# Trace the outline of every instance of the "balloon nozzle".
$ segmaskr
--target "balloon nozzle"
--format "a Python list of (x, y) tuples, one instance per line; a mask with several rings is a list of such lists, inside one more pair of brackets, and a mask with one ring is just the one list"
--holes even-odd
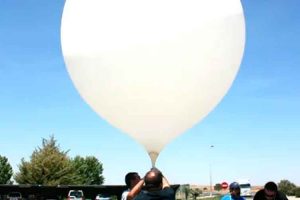
[(154, 152), (148, 152), (149, 155), (151, 160), (152, 166), (153, 167), (155, 167), (155, 165), (157, 158), (159, 154), (160, 153)]

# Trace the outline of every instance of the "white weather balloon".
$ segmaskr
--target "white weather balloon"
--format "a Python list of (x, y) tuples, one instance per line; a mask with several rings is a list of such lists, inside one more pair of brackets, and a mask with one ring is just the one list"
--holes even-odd
[(68, 71), (76, 87), (83, 98), (97, 113), (113, 125), (127, 133), (144, 146), (150, 155), (153, 166), (159, 153), (166, 144), (205, 117), (220, 101), (230, 87), (237, 73), (242, 57), (244, 46), (245, 32), (243, 11), (239, 0), (75, 0), (66, 0), (62, 18), (61, 35), (62, 51)]

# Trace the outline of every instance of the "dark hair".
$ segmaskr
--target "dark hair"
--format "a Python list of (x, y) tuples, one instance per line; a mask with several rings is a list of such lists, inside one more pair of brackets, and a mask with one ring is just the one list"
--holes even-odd
[(264, 187), (264, 189), (267, 189), (268, 190), (277, 192), (278, 189), (276, 184), (275, 183), (270, 181), (271, 182), (267, 182)]
[(157, 170), (149, 170), (151, 171), (147, 172), (144, 179), (146, 188), (148, 189), (155, 188), (160, 188), (162, 183), (162, 180), (163, 176), (161, 172)]
[(126, 174), (125, 179), (126, 186), (130, 188), (131, 186), (131, 180), (133, 180), (134, 179), (137, 174), (138, 176), (138, 173), (136, 172), (130, 172)]

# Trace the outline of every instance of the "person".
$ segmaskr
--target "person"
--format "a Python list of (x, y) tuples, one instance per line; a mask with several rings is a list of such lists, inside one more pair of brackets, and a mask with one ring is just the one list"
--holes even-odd
[(223, 196), (221, 200), (245, 200), (245, 198), (241, 197), (240, 194), (240, 185), (236, 182), (232, 182), (229, 186), (229, 194), (228, 194), (224, 196)]
[(147, 172), (144, 178), (144, 189), (136, 196), (134, 200), (175, 200), (175, 194), (174, 190), (170, 187), (170, 185), (167, 180), (160, 171), (156, 168), (152, 168), (151, 170)]
[(122, 194), (121, 200), (132, 200), (141, 190), (144, 183), (144, 180), (140, 178), (139, 174), (136, 172), (128, 172), (125, 177), (125, 181), (127, 188)]
[(271, 181), (265, 184), (264, 188), (258, 191), (255, 195), (253, 200), (288, 200), (288, 199), (285, 194), (279, 191), (278, 190), (276, 183), (275, 183)]

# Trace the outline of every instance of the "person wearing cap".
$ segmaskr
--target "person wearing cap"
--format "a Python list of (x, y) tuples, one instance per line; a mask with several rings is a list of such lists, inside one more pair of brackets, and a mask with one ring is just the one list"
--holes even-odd
[(236, 182), (234, 182), (230, 184), (229, 187), (229, 191), (230, 193), (224, 196), (223, 196), (221, 200), (245, 200), (245, 198), (241, 197), (240, 194), (240, 187), (238, 183)]
[(279, 191), (278, 190), (277, 185), (273, 182), (267, 182), (264, 187), (264, 189), (260, 190), (255, 194), (254, 199), (255, 200), (288, 200), (288, 199), (285, 194)]

